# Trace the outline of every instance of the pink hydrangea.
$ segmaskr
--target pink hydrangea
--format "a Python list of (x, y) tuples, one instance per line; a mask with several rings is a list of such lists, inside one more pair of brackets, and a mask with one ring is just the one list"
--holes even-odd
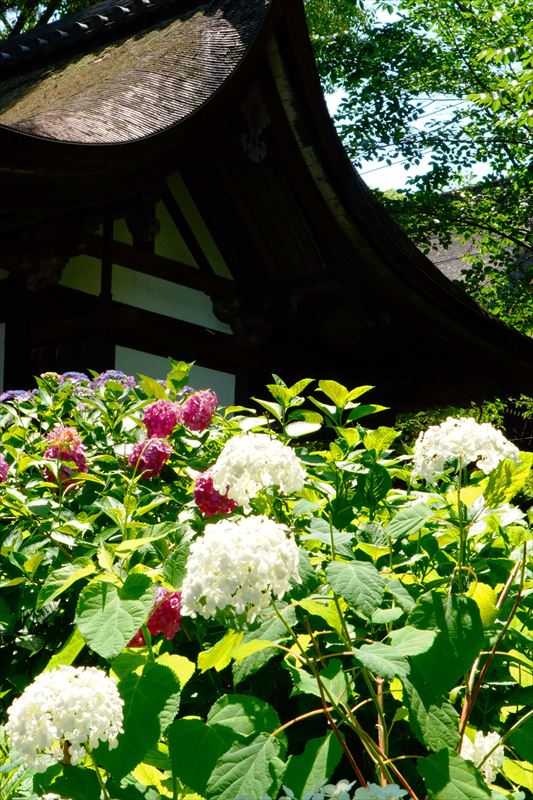
[(6, 481), (9, 469), (9, 465), (5, 459), (0, 454), (0, 484)]
[(212, 477), (209, 470), (198, 476), (195, 482), (194, 489), (194, 498), (197, 505), (201, 512), (207, 517), (211, 517), (220, 514), (229, 514), (237, 507), (237, 503), (232, 499), (228, 498), (227, 493), (222, 495), (214, 488)]
[(178, 410), (178, 420), (191, 430), (199, 432), (205, 430), (210, 424), (216, 409), (218, 402), (217, 395), (211, 391), (208, 390), (195, 393), (187, 398), (183, 404)]
[[(167, 639), (172, 640), (180, 628), (181, 622), (181, 592), (171, 592), (166, 588), (159, 586), (156, 590), (155, 602), (148, 620), (147, 625), (149, 631), (152, 636), (162, 633)], [(145, 645), (145, 641), (142, 629), (139, 630), (128, 644), (128, 647), (141, 647)]]
[(155, 438), (150, 438), (136, 444), (133, 449), (128, 458), (129, 465), (139, 473), (142, 473), (145, 478), (151, 478), (159, 476), (164, 465), (168, 460), (172, 451), (170, 445), (165, 439)]
[(178, 421), (178, 416), (176, 408), (172, 402), (165, 400), (158, 400), (146, 407), (143, 418), (143, 422), (147, 429), (149, 438), (157, 437), (158, 438), (165, 438), (171, 435)]
[[(88, 471), (85, 449), (80, 436), (75, 428), (58, 425), (46, 436), (49, 443), (44, 452), (44, 457), (50, 459), (56, 459), (67, 463), (59, 469), (58, 480), (65, 486), (70, 485), (76, 481), (69, 479), (72, 474), (78, 472), (84, 473)], [(45, 471), (46, 479), (50, 482), (55, 482), (56, 478), (51, 470), (46, 466)]]

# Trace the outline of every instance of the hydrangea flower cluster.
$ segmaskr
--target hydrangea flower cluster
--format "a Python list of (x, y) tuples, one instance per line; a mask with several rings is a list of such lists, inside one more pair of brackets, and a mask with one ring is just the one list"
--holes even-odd
[[(493, 783), (496, 778), (498, 771), (502, 767), (504, 759), (504, 746), (499, 744), (500, 738), (498, 734), (494, 732), (489, 732), (486, 736), (478, 730), (473, 741), (466, 736), (463, 737), (460, 754), (464, 759), (473, 762), (475, 766), (481, 766), (482, 773), (487, 783)], [(490, 753), (489, 758), (485, 757)]]
[(148, 438), (166, 438), (171, 435), (178, 421), (178, 414), (174, 403), (166, 400), (157, 400), (146, 407), (143, 417), (143, 422), (147, 429)]
[(381, 786), (370, 782), (366, 787), (361, 787), (356, 790), (354, 794), (354, 800), (398, 800), (402, 797), (408, 794), (408, 792), (395, 784), (389, 784), (385, 786)]
[[(171, 592), (164, 587), (158, 586), (156, 590), (155, 601), (147, 623), (148, 630), (152, 636), (162, 633), (167, 639), (172, 640), (180, 628), (181, 622), (181, 592)], [(142, 629), (139, 630), (128, 644), (127, 647), (143, 647), (146, 643)]]
[(9, 465), (2, 455), (0, 455), (0, 483), (6, 482), (9, 469)]
[(0, 402), (21, 402), (31, 398), (35, 394), (31, 391), (23, 390), (8, 390), (0, 393)]
[(58, 376), (58, 383), (61, 385), (65, 383), (79, 383), (83, 382), (90, 383), (90, 379), (88, 375), (84, 373), (80, 372), (72, 371), (68, 371)]
[(128, 463), (137, 473), (141, 473), (146, 478), (153, 478), (159, 476), (165, 463), (167, 462), (171, 454), (172, 450), (169, 444), (165, 439), (156, 438), (152, 438), (136, 443), (128, 457)]
[(187, 398), (178, 410), (178, 417), (179, 421), (192, 431), (199, 432), (203, 431), (210, 425), (218, 403), (217, 395), (211, 391), (207, 390), (194, 393)]
[(108, 742), (110, 748), (117, 747), (117, 736), (122, 732), (123, 716), (123, 702), (114, 679), (106, 675), (104, 671), (94, 667), (77, 668), (69, 666), (60, 666), (38, 676), (12, 704), (8, 712), (8, 721), (5, 728), (14, 748), (31, 768), (39, 772), (45, 771), (52, 763), (61, 761), (65, 755), (63, 747), (68, 748), (71, 763), (75, 765), (85, 756), (87, 747), (93, 749), (101, 742)]
[[(328, 784), (325, 780), (311, 790), (307, 792), (302, 796), (301, 800), (324, 800), (328, 799), (335, 800), (350, 800), (350, 791), (356, 781), (350, 782), (346, 779), (342, 779), (336, 784)], [(290, 788), (283, 786), (283, 793), (278, 800), (297, 800), (294, 793)]]
[(461, 459), (463, 466), (476, 462), (477, 467), (487, 474), (493, 470), (503, 459), (508, 458), (518, 462), (520, 457), (519, 450), (496, 429), (487, 423), (478, 423), (472, 418), (455, 418), (449, 417), (439, 426), (431, 426), (419, 436), (414, 448), (414, 473), (433, 484), (436, 474), (443, 472), (446, 463)]
[(263, 516), (239, 518), (235, 521), (223, 520), (206, 526), (204, 534), (192, 543), (186, 567), (186, 573), (182, 589), (182, 612), (184, 616), (200, 616), (207, 618), (214, 616), (217, 611), (231, 608), (238, 614), (246, 613), (248, 621), (252, 622), (258, 614), (270, 604), (272, 596), (280, 598), (290, 589), (292, 583), (300, 583), (298, 547), (292, 535), (288, 535), (286, 527)]
[(237, 503), (228, 496), (228, 486), (224, 495), (220, 494), (214, 487), (213, 480), (210, 470), (197, 476), (194, 486), (194, 497), (196, 504), (205, 517), (211, 517), (220, 514), (229, 514), (237, 507)]
[[(49, 443), (44, 452), (44, 458), (55, 459), (68, 463), (60, 468), (58, 479), (65, 485), (71, 484), (70, 476), (75, 472), (87, 473), (88, 469), (85, 453), (85, 447), (82, 443), (81, 437), (75, 428), (58, 425), (46, 436)], [(49, 468), (45, 468), (46, 479), (51, 482), (55, 482), (55, 476)], [(71, 463), (73, 466), (66, 465)]]
[(251, 511), (249, 501), (263, 489), (273, 486), (278, 486), (281, 493), (286, 494), (301, 491), (305, 477), (305, 472), (297, 456), (291, 448), (265, 434), (252, 434), (248, 433), (234, 437), (228, 441), (211, 470), (214, 488), (220, 493), (225, 493), (247, 512)]
[(94, 378), (93, 385), (98, 388), (103, 388), (109, 381), (121, 384), (126, 388), (134, 388), (137, 384), (135, 377), (126, 374), (120, 370), (106, 370)]

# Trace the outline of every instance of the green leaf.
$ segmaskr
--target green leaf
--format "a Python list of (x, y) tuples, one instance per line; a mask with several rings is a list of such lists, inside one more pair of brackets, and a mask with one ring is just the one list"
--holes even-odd
[(307, 599), (300, 600), (298, 604), (310, 614), (317, 616), (324, 620), (329, 626), (341, 636), (343, 633), (343, 627), (339, 612), (333, 600), (329, 598), (325, 598), (325, 603), (321, 600)]
[(324, 519), (317, 517), (313, 517), (310, 522), (309, 526), (308, 533), (299, 535), (303, 541), (316, 540), (323, 543), (329, 548), (331, 548), (331, 538), (333, 533), (333, 540), (336, 553), (347, 558), (351, 558), (353, 554), (350, 545), (354, 534), (339, 531), (335, 528), (331, 529), (329, 522)]
[[(273, 610), (268, 610), (261, 616), (261, 623), (256, 629), (246, 632), (241, 647), (247, 643), (259, 640), (277, 643), (285, 642), (289, 637), (288, 630)], [(247, 657), (238, 663), (233, 663), (233, 677), (235, 685), (239, 685), (247, 678), (254, 674), (280, 652), (277, 648), (270, 647)], [(295, 610), (292, 606), (286, 606), (279, 611), (289, 627), (293, 627), (297, 622)], [(239, 653), (239, 647), (236, 652)]]
[(227, 800), (263, 800), (265, 794), (269, 794), (273, 783), (276, 788), (281, 776), (276, 769), (279, 763), (278, 755), (280, 746), (277, 740), (264, 734), (260, 735), (247, 744), (238, 742), (220, 757), (208, 780), (206, 791), (206, 799)]
[(391, 579), (386, 582), (385, 590), (394, 597), (400, 607), (407, 613), (411, 612), (415, 607), (415, 602), (409, 593), (406, 587), (397, 579)]
[(214, 728), (218, 730), (219, 727), (227, 728), (243, 739), (259, 733), (271, 733), (279, 727), (281, 723), (276, 711), (264, 701), (256, 697), (236, 694), (237, 695), (224, 695), (216, 701), (208, 713), (207, 722)]
[(251, 398), (268, 411), (277, 421), (281, 423), (283, 416), (283, 410), (282, 406), (278, 403), (257, 398)]
[(288, 437), (295, 438), (309, 435), (318, 431), (322, 427), (320, 423), (309, 422), (302, 420), (296, 420), (288, 423), (285, 427), (285, 432)]
[(378, 464), (373, 464), (366, 476), (363, 489), (365, 498), (370, 507), (377, 505), (380, 501), (385, 498), (392, 486), (392, 480), (386, 468)]
[(371, 617), (371, 622), (374, 624), (387, 624), (398, 620), (405, 612), (398, 606), (388, 608), (375, 610)]
[[(320, 673), (320, 680), (327, 693), (337, 701), (346, 697), (347, 689), (346, 681), (342, 665), (339, 659), (332, 659)], [(284, 667), (290, 672), (294, 688), (290, 696), (301, 694), (308, 694), (321, 697), (320, 690), (316, 678), (303, 668), (293, 666), (290, 661), (285, 661)]]
[(107, 743), (100, 745), (94, 752), (97, 763), (101, 763), (115, 778), (122, 778), (134, 769), (142, 760), (147, 751), (155, 746), (176, 715), (179, 704), (179, 681), (168, 666), (151, 662), (146, 665), (140, 674), (131, 671), (119, 682), (119, 690), (124, 702), (124, 732), (118, 736), (118, 746), (114, 749), (109, 749)]
[(169, 728), (167, 732), (168, 745), (173, 774), (185, 785), (202, 796), (205, 796), (208, 780), (220, 756), (229, 749), (230, 744), (225, 736), (201, 720), (195, 719), (178, 719)]
[(77, 581), (95, 572), (96, 568), (93, 562), (88, 558), (80, 558), (72, 561), (57, 569), (51, 571), (40, 591), (37, 601), (37, 609), (41, 608), (47, 603), (52, 601), (66, 590)]
[(43, 671), (48, 671), (58, 666), (63, 665), (70, 666), (79, 654), (85, 645), (85, 641), (82, 636), (77, 627), (76, 627), (60, 651), (51, 658)]
[(487, 508), (494, 508), (511, 501), (524, 485), (530, 476), (533, 465), (533, 453), (527, 452), (520, 452), (520, 464), (505, 458), (481, 484)]
[(290, 756), (287, 763), (287, 768), (283, 777), (283, 785), (291, 789), (295, 796), (299, 798), (310, 792), (325, 781), (329, 780), (342, 757), (342, 748), (333, 732), (328, 732), (325, 737), (312, 739), (308, 741), (302, 754), (295, 756)]
[(407, 625), (406, 627), (392, 631), (388, 636), (396, 650), (406, 656), (414, 656), (422, 654), (428, 651), (433, 644), (438, 632), (431, 630), (423, 631)]
[(139, 374), (140, 379), (139, 384), (142, 391), (146, 394), (148, 398), (152, 398), (166, 400), (168, 399), (167, 394), (164, 388), (157, 380), (145, 375)]
[(44, 786), (37, 779), (35, 787), (36, 791), (49, 791), (62, 797), (67, 797), (73, 800), (93, 800), (100, 797), (100, 787), (96, 773), (92, 770), (78, 766), (68, 765), (64, 765), (61, 774), (51, 782)]
[(412, 663), (416, 666), (420, 674), (431, 675), (431, 682), (434, 692), (438, 695), (449, 691), (471, 666), (484, 644), (484, 634), (478, 607), (472, 599), (457, 595), (444, 596), (435, 592), (431, 592), (422, 596), (408, 618), (408, 624), (423, 630), (437, 630), (438, 634), (431, 648), (425, 653), (415, 656)]
[(359, 561), (343, 562), (336, 561), (329, 564), (326, 568), (326, 576), (333, 590), (344, 598), (353, 609), (365, 619), (370, 620), (372, 614), (381, 604), (384, 593), (384, 582), (376, 568), (371, 564)]
[(338, 409), (342, 409), (348, 401), (349, 392), (344, 386), (337, 382), (332, 380), (321, 380), (318, 384), (319, 389), (333, 402)]
[(404, 655), (393, 647), (382, 643), (376, 643), (369, 645), (364, 645), (353, 650), (356, 661), (369, 670), (375, 675), (391, 680), (396, 677), (406, 677), (409, 672), (409, 664)]
[(370, 385), (363, 386), (357, 387), (349, 391), (347, 398), (349, 402), (352, 402), (375, 387)]
[(530, 789), (533, 784), (533, 764), (529, 762), (513, 760), (505, 758), (503, 764), (502, 771), (505, 777), (512, 783)]
[(171, 653), (163, 653), (156, 658), (156, 663), (168, 667), (178, 679), (181, 690), (194, 674), (196, 670), (195, 664), (184, 656)]
[(367, 451), (374, 450), (378, 458), (400, 434), (390, 427), (380, 426), (375, 430), (371, 431), (363, 437), (363, 443)]
[(533, 763), (533, 718), (529, 717), (510, 737), (509, 742), (520, 758), (527, 762)]
[(154, 597), (154, 588), (149, 578), (142, 574), (130, 574), (121, 589), (110, 583), (96, 582), (85, 587), (81, 592), (76, 611), (76, 622), (82, 635), (89, 646), (103, 658), (110, 659), (118, 655), (146, 620), (153, 605)]
[(198, 658), (198, 667), (202, 673), (212, 668), (219, 672), (226, 667), (232, 659), (234, 650), (240, 645), (244, 636), (244, 632), (239, 631), (228, 630), (222, 639), (213, 646), (210, 650), (199, 653)]
[(487, 584), (475, 581), (469, 587), (466, 596), (472, 598), (479, 608), (482, 623), (484, 627), (490, 627), (495, 621), (498, 615), (497, 600), (497, 595), (493, 588)]
[(379, 405), (372, 404), (370, 405), (360, 405), (356, 408), (350, 411), (348, 415), (348, 421), (355, 421), (365, 416), (371, 415), (388, 409), (389, 408)]
[(163, 574), (165, 581), (175, 588), (181, 587), (186, 570), (186, 565), (189, 553), (189, 544), (181, 542), (177, 546), (168, 558), (165, 558), (163, 565)]
[(387, 536), (394, 540), (405, 537), (408, 537), (422, 529), (427, 519), (431, 517), (433, 513), (431, 509), (424, 503), (419, 502), (398, 512), (386, 528), (386, 532)]
[(452, 705), (434, 691), (431, 680), (431, 674), (420, 674), (411, 662), (411, 672), (408, 678), (403, 678), (403, 703), (408, 709), (411, 728), (416, 737), (431, 750), (437, 751), (444, 747), (452, 750), (456, 749), (459, 743), (458, 727), (459, 723), (459, 716)]
[(455, 753), (443, 749), (432, 755), (418, 761), (418, 770), (426, 785), (431, 800), (487, 800), (491, 798), (490, 791), (484, 782), (478, 769), (470, 762), (463, 759)]

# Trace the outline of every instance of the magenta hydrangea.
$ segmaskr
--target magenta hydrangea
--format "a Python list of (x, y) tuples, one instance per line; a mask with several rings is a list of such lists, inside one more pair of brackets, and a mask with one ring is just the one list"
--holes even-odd
[[(171, 592), (166, 588), (159, 586), (156, 590), (155, 602), (148, 620), (147, 625), (149, 631), (152, 636), (162, 633), (167, 639), (172, 640), (180, 628), (181, 622), (181, 592)], [(139, 630), (128, 644), (128, 647), (141, 647), (145, 645), (145, 641), (142, 629)]]
[(168, 460), (172, 451), (170, 445), (165, 439), (155, 438), (150, 438), (136, 444), (133, 449), (128, 458), (129, 465), (139, 473), (142, 473), (144, 478), (153, 478), (159, 476), (164, 465)]
[[(46, 436), (49, 443), (44, 452), (44, 458), (55, 459), (66, 462), (59, 471), (58, 479), (65, 487), (75, 482), (69, 478), (75, 472), (87, 473), (88, 469), (84, 446), (77, 430), (72, 427), (58, 425)], [(45, 470), (46, 479), (51, 482), (55, 482), (56, 478), (48, 466)]]
[(0, 484), (6, 481), (9, 470), (9, 465), (5, 459), (0, 454)]
[(220, 514), (225, 515), (230, 513), (237, 507), (237, 503), (226, 494), (222, 495), (214, 488), (211, 474), (209, 470), (197, 477), (194, 487), (194, 497), (196, 504), (205, 517), (211, 517)]
[(216, 409), (218, 402), (217, 394), (209, 390), (194, 393), (187, 398), (178, 410), (178, 420), (192, 431), (200, 432), (206, 429), (210, 424)]
[(147, 429), (148, 437), (166, 438), (171, 435), (178, 421), (178, 415), (174, 403), (166, 400), (157, 400), (146, 407), (143, 418), (143, 422)]

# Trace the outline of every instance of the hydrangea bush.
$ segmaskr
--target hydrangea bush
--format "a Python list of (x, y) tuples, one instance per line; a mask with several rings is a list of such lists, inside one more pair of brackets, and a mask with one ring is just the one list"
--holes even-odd
[(0, 796), (5, 800), (48, 798), (68, 800), (338, 800), (525, 800), (533, 777), (530, 528), (526, 509), (511, 505), (530, 475), (533, 454), (520, 452), (490, 425), (451, 419), (422, 433), (410, 452), (395, 452), (396, 431), (372, 422), (382, 407), (359, 400), (371, 387), (346, 388), (332, 380), (303, 380), (289, 387), (276, 377), (267, 397), (254, 399), (254, 408), (218, 408), (214, 392), (188, 386), (189, 365), (173, 362), (165, 382), (120, 373), (41, 375), (34, 392), (5, 392), (0, 400), (0, 607), (2, 732), (0, 738)]

